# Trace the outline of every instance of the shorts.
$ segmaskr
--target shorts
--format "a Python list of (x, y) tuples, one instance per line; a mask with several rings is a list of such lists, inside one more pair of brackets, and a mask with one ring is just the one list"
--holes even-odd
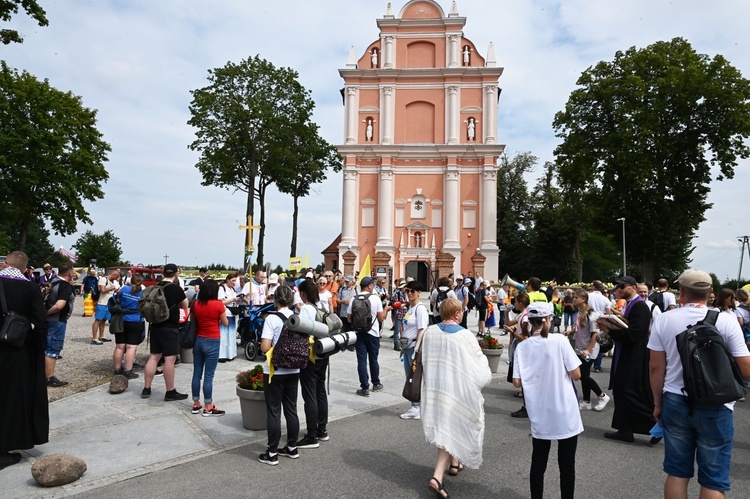
[(180, 353), (179, 330), (175, 327), (153, 327), (152, 325), (150, 332), (150, 354), (161, 354), (166, 357), (171, 356), (175, 356)]
[(95, 314), (95, 320), (100, 321), (110, 321), (111, 315), (108, 309), (107, 305), (96, 305)]
[(48, 328), (47, 339), (45, 347), (45, 357), (58, 358), (62, 349), (63, 349), (67, 323), (65, 322), (56, 322), (48, 321)]
[(698, 483), (708, 489), (718, 491), (730, 491), (729, 475), (731, 460), (732, 441), (734, 435), (733, 412), (724, 406), (707, 406), (695, 405), (690, 417), (686, 397), (671, 393), (664, 393), (661, 423), (664, 430), (665, 454), (663, 467), (667, 474), (680, 478), (692, 478), (694, 474), (694, 460), (698, 463)]
[(488, 309), (486, 308), (477, 308), (479, 316), (479, 321), (485, 321), (486, 319)]
[(115, 333), (115, 340), (116, 344), (139, 345), (145, 338), (145, 322), (133, 322), (123, 321), (124, 331), (121, 333)]

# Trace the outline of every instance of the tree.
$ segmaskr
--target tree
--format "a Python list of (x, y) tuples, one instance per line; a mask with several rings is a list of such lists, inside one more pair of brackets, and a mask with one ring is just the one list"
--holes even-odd
[(88, 229), (72, 246), (76, 251), (77, 261), (86, 266), (93, 259), (97, 261), (97, 267), (104, 268), (120, 263), (122, 252), (119, 240), (112, 230), (107, 230), (102, 235), (95, 234)]
[[(298, 72), (288, 68), (278, 68), (256, 55), (237, 64), (229, 62), (223, 67), (209, 70), (209, 86), (191, 91), (193, 98), (189, 107), (192, 117), (187, 123), (197, 128), (196, 140), (188, 146), (191, 150), (200, 152), (201, 156), (196, 166), (203, 176), (203, 185), (213, 185), (247, 193), (246, 216), (254, 216), (254, 198), (257, 193), (260, 197), (261, 220), (263, 216), (265, 188), (276, 178), (271, 174), (272, 160), (281, 154), (274, 148), (283, 148), (309, 120), (314, 105), (309, 92), (298, 82)], [(257, 261), (262, 265), (265, 228), (261, 221)], [(248, 259), (246, 253), (244, 265), (247, 269)], [(256, 188), (256, 182), (260, 177), (261, 182)], [(246, 247), (250, 244), (246, 235)]]
[(617, 51), (613, 62), (601, 62), (583, 72), (563, 111), (556, 113), (553, 125), (562, 142), (556, 149), (559, 179), (563, 191), (585, 192), (595, 214), (591, 223), (605, 233), (620, 238), (618, 217), (627, 218), (628, 255), (645, 279), (651, 280), (658, 275), (674, 275), (686, 267), (694, 235), (711, 204), (706, 201), (713, 167), (718, 168), (717, 180), (732, 178), (738, 158), (748, 158), (750, 150), (745, 141), (750, 134), (750, 83), (719, 54), (713, 58), (695, 52), (686, 39), (676, 38), (668, 42), (658, 42), (638, 51), (634, 46), (625, 52)]
[(105, 196), (100, 184), (109, 178), (104, 165), (110, 148), (96, 127), (96, 111), (83, 107), (80, 97), (54, 89), (47, 80), (40, 81), (25, 71), (20, 74), (0, 60), (0, 203), (1, 211), (19, 226), (15, 248), (24, 251), (30, 223), (37, 219), (47, 219), (56, 233), (66, 235), (75, 232), (78, 222), (92, 223), (83, 205), (84, 200), (92, 201)]
[[(36, 0), (2, 0), (0, 3), (0, 21), (11, 21), (12, 16), (18, 13), (19, 4), (27, 14), (37, 21), (40, 27), (49, 25), (44, 9), (40, 7)], [(22, 43), (23, 39), (16, 30), (4, 29), (0, 29), (0, 40), (3, 44), (7, 45), (11, 43)]]
[(523, 275), (527, 275), (528, 254), (527, 231), (531, 224), (528, 214), (530, 201), (527, 183), (524, 177), (527, 173), (532, 173), (539, 159), (528, 151), (511, 157), (506, 154), (501, 155), (497, 179), (497, 242), (499, 249), (499, 268), (501, 273), (506, 273), (521, 279)]
[(281, 161), (285, 172), (278, 176), (277, 188), (283, 193), (291, 194), (293, 198), (293, 218), (292, 235), (290, 249), (290, 258), (297, 256), (297, 233), (299, 209), (299, 198), (309, 195), (312, 185), (323, 182), (326, 178), (326, 172), (330, 167), (335, 172), (339, 172), (342, 168), (341, 159), (336, 149), (318, 135), (318, 126), (312, 122), (308, 122), (297, 136), (293, 138), (287, 150), (288, 152)]

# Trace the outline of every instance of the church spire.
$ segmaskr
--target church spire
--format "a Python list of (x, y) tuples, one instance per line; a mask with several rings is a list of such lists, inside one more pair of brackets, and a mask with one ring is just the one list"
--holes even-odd
[(349, 55), (347, 59), (346, 67), (356, 69), (357, 67), (357, 60), (354, 46), (352, 45), (350, 49)]
[(457, 6), (456, 1), (453, 1), (452, 4), (451, 9), (448, 15), (448, 17), (459, 17), (458, 9)]

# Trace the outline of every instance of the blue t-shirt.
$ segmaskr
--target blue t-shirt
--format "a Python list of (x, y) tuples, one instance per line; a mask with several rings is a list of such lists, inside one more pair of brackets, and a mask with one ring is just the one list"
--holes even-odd
[(117, 295), (121, 303), (122, 310), (136, 310), (136, 313), (123, 314), (123, 320), (127, 322), (143, 322), (144, 319), (138, 310), (138, 303), (143, 295), (143, 286), (138, 293), (132, 294), (132, 285), (128, 285), (121, 288)]

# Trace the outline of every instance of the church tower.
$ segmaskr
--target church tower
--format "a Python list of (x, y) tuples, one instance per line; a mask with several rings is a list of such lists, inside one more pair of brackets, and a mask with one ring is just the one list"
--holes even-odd
[(430, 0), (411, 0), (395, 16), (389, 3), (385, 16), (376, 21), (381, 34), (359, 58), (352, 47), (346, 67), (338, 72), (344, 80), (344, 144), (337, 147), (344, 161), (344, 175), (341, 240), (338, 246), (338, 259), (347, 275), (360, 268), (367, 254), (371, 256), (373, 268), (391, 267), (395, 278), (412, 276), (428, 288), (436, 277), (472, 272), (492, 281), (498, 278), (497, 215), (496, 201), (497, 161), (504, 148), (497, 140), (498, 81), (504, 69), (497, 67), (492, 43), (485, 59), (463, 32), (466, 18), (459, 17), (455, 1), (447, 17), (438, 2)]

